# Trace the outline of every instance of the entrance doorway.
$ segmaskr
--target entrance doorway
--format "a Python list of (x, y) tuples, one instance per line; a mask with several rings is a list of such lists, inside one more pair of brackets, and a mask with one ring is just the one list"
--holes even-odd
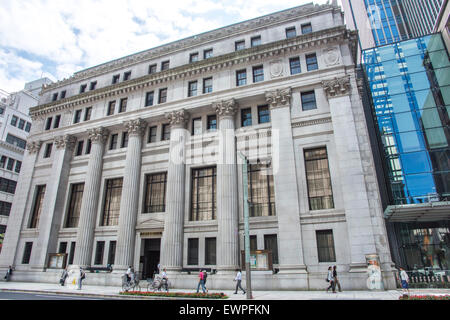
[(157, 266), (160, 260), (160, 252), (161, 238), (155, 239), (144, 239), (144, 247), (143, 264), (142, 279), (153, 278), (153, 275), (158, 272), (157, 270)]

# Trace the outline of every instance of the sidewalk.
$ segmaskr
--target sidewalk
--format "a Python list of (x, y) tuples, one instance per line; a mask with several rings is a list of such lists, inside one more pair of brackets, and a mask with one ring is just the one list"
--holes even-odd
[[(320, 291), (253, 291), (253, 300), (398, 300), (402, 293), (401, 289), (397, 290), (381, 291), (345, 291), (334, 294), (330, 292)], [(121, 287), (83, 285), (82, 289), (78, 290), (65, 286), (60, 286), (59, 283), (50, 283), (12, 282), (6, 282), (2, 281), (0, 284), (0, 291), (7, 292), (26, 292), (56, 294), (65, 294), (87, 296), (95, 296), (109, 299), (107, 298), (138, 299), (146, 299), (150, 300), (165, 299), (170, 298), (156, 297), (128, 296), (120, 296)], [(450, 289), (410, 289), (410, 295), (450, 295)], [(223, 301), (238, 300), (246, 300), (246, 296), (241, 293), (235, 294), (233, 290), (210, 290), (209, 293), (217, 293), (222, 292), (226, 294), (229, 298)], [(196, 289), (172, 289), (171, 292), (178, 292), (193, 293)]]

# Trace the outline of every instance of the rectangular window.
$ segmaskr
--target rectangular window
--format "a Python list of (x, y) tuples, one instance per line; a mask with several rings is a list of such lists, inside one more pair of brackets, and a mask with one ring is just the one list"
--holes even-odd
[(216, 263), (216, 238), (205, 238), (205, 265), (215, 265)]
[(246, 70), (244, 69), (242, 70), (240, 70), (236, 71), (236, 86), (239, 86), (246, 85)]
[(8, 133), (6, 138), (6, 142), (13, 145), (23, 149), (27, 148), (26, 147), (26, 141), (22, 139), (12, 135)]
[(276, 216), (274, 185), (272, 169), (270, 165), (262, 164), (250, 164), (248, 167), (248, 195), (250, 203), (252, 204), (250, 208), (250, 217), (263, 216)]
[(14, 194), (16, 189), (17, 183), (16, 181), (0, 177), (0, 191), (12, 194)]
[(116, 241), (110, 241), (109, 245), (108, 260), (107, 262), (109, 265), (113, 265), (115, 261), (116, 243)]
[(199, 247), (199, 239), (195, 238), (196, 239), (188, 239), (188, 260), (187, 264), (190, 265), (198, 265), (199, 263), (198, 255)]
[(31, 128), (31, 123), (30, 122), (26, 122), (25, 129), (26, 132), (30, 132)]
[(53, 128), (58, 128), (60, 124), (61, 116), (62, 115), (56, 115), (54, 124)]
[(107, 115), (113, 115), (115, 111), (115, 107), (116, 101), (110, 101), (108, 104)]
[(89, 121), (91, 118), (92, 111), (92, 107), (87, 107), (85, 110), (84, 121)]
[(298, 57), (293, 57), (295, 58), (290, 58), (289, 61), (290, 67), (290, 71), (291, 75), (302, 73), (301, 72), (300, 58)]
[(286, 28), (285, 33), (286, 31), (286, 38), (291, 38), (296, 37), (296, 31), (295, 27), (289, 27), (291, 28)]
[(253, 83), (260, 82), (264, 80), (264, 72), (262, 64), (261, 66), (256, 66), (252, 68), (253, 74)]
[(123, 77), (123, 81), (127, 81), (130, 80), (131, 76), (131, 71), (127, 71), (129, 72), (125, 72)]
[(43, 202), (46, 188), (46, 185), (38, 185), (40, 186), (36, 186), (35, 196), (33, 206), (31, 217), (29, 225), (29, 228), (37, 228), (42, 210), (43, 206)]
[(64, 99), (66, 95), (66, 91), (64, 91), (66, 90), (62, 91), (60, 95), (60, 99)]
[(80, 85), (80, 89), (79, 93), (84, 93), (86, 91), (87, 85), (88, 84), (82, 84), (84, 85)]
[(328, 161), (327, 152), (326, 147), (311, 149), (304, 151), (307, 185), (308, 189), (309, 207), (310, 210), (317, 210), (334, 208), (331, 180)]
[(58, 96), (58, 93), (54, 93), (52, 97), (52, 101), (56, 101)]
[(270, 113), (269, 106), (267, 105), (261, 105), (263, 106), (258, 106), (258, 123), (260, 124), (262, 123), (266, 123), (270, 122)]
[(73, 264), (74, 257), (76, 245), (76, 242), (71, 242), (70, 250), (69, 254), (68, 265)]
[(252, 37), (251, 40), (251, 47), (255, 47), (256, 46), (261, 45), (261, 36), (254, 36), (256, 37)]
[(92, 143), (91, 139), (89, 139), (88, 138), (87, 143), (85, 154), (90, 154)]
[(167, 101), (167, 88), (162, 88), (164, 89), (160, 89), (159, 92), (158, 102), (159, 104), (164, 103)]
[(95, 254), (94, 264), (97, 265), (102, 265), (103, 263), (103, 259), (105, 243), (104, 241), (97, 241), (96, 249)]
[(217, 116), (215, 115), (208, 115), (207, 118), (207, 130), (210, 131), (216, 131), (217, 129)]
[(78, 141), (75, 155), (78, 156), (82, 155), (83, 151), (84, 141), (82, 140), (80, 141)]
[(245, 40), (240, 40), (242, 41), (236, 41), (235, 44), (235, 51), (237, 51), (245, 49)]
[(202, 119), (200, 118), (194, 118), (192, 121), (192, 135), (197, 135), (202, 134)]
[(53, 118), (52, 117), (48, 117), (50, 118), (47, 118), (46, 123), (45, 130), (50, 130), (51, 128), (51, 126)]
[(17, 159), (15, 167), (15, 171), (16, 173), (20, 173), (22, 162), (18, 160)]
[(213, 82), (212, 77), (207, 78), (203, 79), (203, 93), (211, 93), (213, 90)]
[(0, 201), (0, 215), (5, 216), (9, 216), (11, 211), (12, 203), (3, 201)]
[(84, 189), (84, 183), (79, 183), (73, 184), (71, 186), (69, 204), (68, 212), (65, 225), (66, 228), (74, 228), (78, 227), (78, 224), (81, 210), (82, 200)]
[(241, 127), (251, 126), (252, 124), (252, 119), (251, 108), (244, 108), (246, 109), (241, 109)]
[(312, 28), (311, 23), (306, 23), (308, 24), (302, 24), (301, 26), (302, 34), (307, 34), (312, 32)]
[(13, 115), (11, 119), (11, 120), (10, 124), (15, 127), (17, 125), (18, 117), (14, 115)]
[(154, 102), (154, 91), (149, 91), (151, 92), (147, 92), (146, 95), (145, 102), (145, 106), (152, 106)]
[(112, 84), (114, 84), (118, 83), (120, 78), (120, 74), (116, 74), (118, 75), (113, 75), (112, 82)]
[(216, 167), (211, 167), (209, 168), (193, 169), (191, 179), (192, 192), (191, 193), (191, 214), (190, 219), (191, 221), (214, 220), (216, 219), (215, 215), (216, 209)]
[(208, 50), (204, 50), (203, 54), (203, 58), (206, 59), (211, 58), (213, 55), (213, 49), (206, 49)]
[(19, 121), (18, 128), (22, 130), (24, 129), (25, 124), (25, 120), (21, 119), (19, 119)]
[(8, 158), (5, 156), (1, 156), (0, 161), (0, 167), (3, 168), (4, 168)]
[(251, 235), (249, 236), (250, 244), (250, 251), (254, 251), (258, 250), (257, 243), (257, 236), (255, 235)]
[(118, 134), (112, 134), (111, 137), (109, 148), (109, 150), (112, 150), (117, 148), (118, 138)]
[(118, 225), (119, 220), (120, 208), (121, 196), (122, 192), (123, 178), (118, 178), (114, 179), (110, 179), (106, 180), (105, 187), (105, 198), (103, 208), (103, 212), (102, 217), (101, 226), (111, 226)]
[(315, 95), (314, 91), (309, 91), (307, 92), (302, 92), (301, 94), (302, 110), (305, 111), (310, 110), (317, 109)]
[(198, 52), (194, 53), (191, 53), (189, 58), (189, 62), (191, 63), (193, 62), (197, 62), (199, 57), (199, 56)]
[(14, 162), (15, 160), (11, 158), (8, 158), (7, 166), (7, 170), (8, 170), (12, 171), (14, 167)]
[(148, 73), (151, 74), (156, 73), (157, 65), (155, 64), (151, 64), (153, 65), (149, 65), (149, 68)]
[(334, 246), (333, 231), (331, 230), (316, 230), (316, 235), (318, 254), (318, 262), (336, 262), (335, 250)]
[(275, 234), (273, 235), (264, 235), (264, 246), (265, 250), (271, 250), (272, 252), (272, 260), (273, 264), (277, 264), (279, 263), (278, 256), (277, 236), (276, 234)]
[(51, 155), (53, 143), (47, 143), (45, 149), (44, 154), (44, 158), (49, 158)]
[(306, 58), (307, 70), (309, 71), (316, 70), (318, 69), (318, 65), (317, 60), (316, 53), (312, 53), (305, 56)]
[(145, 200), (144, 213), (165, 212), (166, 193), (167, 177), (167, 173), (160, 173), (156, 174), (152, 174), (146, 175), (146, 183)]
[(153, 126), (149, 128), (148, 144), (149, 143), (151, 143), (156, 142), (157, 134), (157, 126)]
[(127, 104), (127, 98), (124, 98), (120, 100), (119, 113), (126, 112)]
[(128, 132), (126, 131), (122, 133), (121, 148), (126, 148), (128, 145), (128, 137), (129, 139)]
[(24, 251), (22, 259), (22, 264), (29, 264), (31, 256), (33, 242), (26, 242), (25, 245)]
[(197, 94), (197, 81), (192, 81), (188, 83), (188, 97), (196, 96)]
[(66, 253), (67, 249), (67, 242), (61, 242), (59, 246), (59, 248), (58, 253), (62, 253), (62, 254)]
[(161, 64), (161, 71), (167, 70), (169, 69), (170, 61), (163, 61)]
[(97, 81), (94, 81), (90, 83), (90, 90), (95, 90), (97, 83)]
[(168, 124), (163, 124), (162, 127), (161, 140), (163, 141), (170, 140), (170, 125)]
[(74, 119), (73, 123), (75, 124), (80, 122), (81, 118), (81, 116), (82, 110), (80, 109), (75, 111)]

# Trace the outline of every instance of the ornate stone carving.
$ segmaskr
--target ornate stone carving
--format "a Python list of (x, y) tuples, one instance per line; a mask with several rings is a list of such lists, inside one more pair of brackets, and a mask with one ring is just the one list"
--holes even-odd
[(281, 60), (275, 60), (270, 62), (270, 74), (272, 78), (280, 77), (283, 76), (283, 65)]
[(289, 88), (281, 89), (277, 89), (273, 91), (269, 91), (265, 93), (266, 100), (270, 105), (271, 109), (275, 108), (280, 107), (290, 106), (291, 90), (290, 86)]
[(144, 135), (147, 124), (147, 122), (140, 118), (136, 119), (135, 119), (127, 121), (124, 122), (124, 125), (130, 136), (131, 135)]
[(165, 114), (165, 116), (169, 121), (169, 122), (172, 127), (180, 127), (184, 128), (186, 123), (189, 118), (189, 114), (183, 109), (175, 111), (173, 111)]
[(322, 85), (328, 99), (345, 95), (348, 95), (350, 92), (350, 75), (349, 77), (348, 75), (340, 78), (335, 77), (335, 79), (322, 81)]
[(229, 100), (223, 101), (215, 102), (211, 105), (219, 117), (234, 117), (235, 113), (237, 112), (238, 106), (238, 105), (234, 98)]
[(102, 143), (102, 144), (106, 142), (108, 138), (109, 132), (110, 131), (103, 127), (99, 127), (99, 128), (88, 129), (87, 131), (90, 139), (92, 143)]
[(326, 66), (331, 66), (339, 64), (340, 60), (339, 53), (338, 49), (333, 47), (334, 48), (328, 48), (323, 50), (324, 61), (325, 61)]
[(57, 149), (67, 148), (71, 150), (73, 150), (75, 146), (76, 142), (77, 139), (73, 136), (69, 135), (65, 135), (63, 136), (58, 136), (54, 138), (54, 142)]
[(32, 154), (39, 152), (40, 148), (42, 145), (42, 141), (31, 141), (26, 144), (26, 147), (29, 153)]

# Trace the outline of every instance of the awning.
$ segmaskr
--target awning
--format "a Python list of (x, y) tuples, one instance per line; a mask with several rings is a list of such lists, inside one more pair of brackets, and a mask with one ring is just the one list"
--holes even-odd
[(385, 218), (391, 222), (418, 222), (446, 220), (450, 219), (450, 201), (445, 201), (443, 202), (434, 202), (419, 204), (397, 205), (392, 205), (387, 207), (384, 213)]

